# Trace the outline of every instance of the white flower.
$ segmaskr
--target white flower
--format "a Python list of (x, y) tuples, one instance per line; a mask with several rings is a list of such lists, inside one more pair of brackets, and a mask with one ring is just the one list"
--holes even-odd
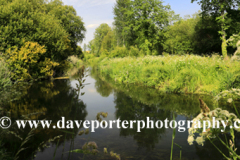
[(202, 113), (201, 113), (196, 117), (198, 120), (203, 118), (204, 117)]
[(228, 111), (227, 110), (224, 110), (220, 111), (220, 114), (222, 114), (228, 117), (230, 116)]
[(189, 131), (189, 135), (193, 135), (195, 133), (196, 129), (192, 127), (193, 128), (189, 128), (188, 133)]
[(236, 121), (240, 123), (240, 119), (236, 118), (232, 120), (235, 122)]
[(222, 109), (218, 108), (215, 109), (215, 110), (220, 112)]
[(197, 145), (202, 145), (203, 146), (205, 141), (203, 137), (197, 137), (196, 142), (199, 144)]
[(233, 113), (231, 113), (230, 112), (229, 117), (233, 117), (234, 119), (238, 117)]
[(194, 137), (192, 136), (188, 136), (187, 142), (188, 140), (189, 145), (192, 145), (194, 141)]
[(232, 103), (233, 99), (231, 98), (230, 97), (227, 101), (228, 103)]

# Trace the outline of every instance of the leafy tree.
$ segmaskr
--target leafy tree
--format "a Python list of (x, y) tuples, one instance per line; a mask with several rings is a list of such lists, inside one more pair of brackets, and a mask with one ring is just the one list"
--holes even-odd
[(156, 0), (142, 0), (126, 1), (126, 5), (124, 5), (125, 1), (121, 3), (121, 0), (118, 0), (114, 8), (115, 20), (115, 27), (116, 25), (118, 35), (121, 34), (120, 40), (122, 38), (127, 47), (134, 45), (136, 45), (140, 48), (147, 51), (148, 50), (151, 52), (156, 50), (159, 54), (162, 50), (162, 46), (164, 41), (164, 33), (169, 23), (170, 18), (169, 18), (172, 13), (169, 5), (164, 6), (162, 1)]
[(94, 41), (90, 42), (93, 43), (90, 45), (94, 45), (91, 48), (94, 54), (95, 52), (96, 56), (99, 56), (100, 55), (100, 51), (102, 46), (102, 44), (104, 37), (109, 33), (107, 32), (111, 31), (111, 29), (108, 24), (104, 23), (102, 24), (97, 28), (96, 29), (94, 35)]
[[(62, 70), (65, 65), (65, 60), (70, 56), (76, 54), (81, 55), (83, 50), (76, 44), (82, 41), (84, 37), (85, 30), (84, 24), (79, 16), (76, 15), (76, 12), (72, 6), (68, 6), (64, 5), (60, 0), (54, 0), (49, 2), (44, 0), (12, 0), (10, 1), (0, 0), (0, 52), (3, 52), (3, 57), (8, 58), (8, 55), (17, 56), (21, 55), (21, 52), (11, 50), (9, 51), (10, 48), (16, 47), (19, 49), (25, 45), (25, 42), (35, 42), (46, 49), (46, 53), (45, 51), (44, 54), (40, 54), (28, 53), (37, 59), (34, 65), (40, 65), (46, 60), (54, 64), (60, 64), (58, 65), (52, 65), (54, 68), (49, 69), (50, 72), (46, 71), (47, 75), (45, 76), (53, 75), (54, 70), (58, 73)], [(17, 61), (14, 61), (14, 66), (19, 65), (21, 69), (21, 67), (30, 69), (32, 64), (26, 62), (22, 62), (20, 57)], [(17, 77), (27, 78), (36, 77), (36, 75), (41, 75), (45, 73), (39, 70), (39, 74), (35, 72), (38, 70), (34, 70), (34, 76), (29, 73), (30, 75), (26, 76), (28, 73), (22, 76), (18, 75)], [(49, 63), (45, 63), (44, 65), (51, 64)], [(8, 53), (7, 51), (11, 52), (13, 53)]]
[(76, 10), (73, 7), (73, 6), (64, 5), (62, 1), (60, 0), (53, 0), (46, 4), (47, 9), (47, 13), (50, 14), (54, 15), (57, 19), (59, 19), (61, 24), (65, 30), (66, 30), (69, 35), (69, 37), (68, 37), (70, 41), (71, 47), (73, 49), (73, 53), (76, 53), (77, 47), (77, 43), (82, 42), (83, 38), (84, 40), (86, 28), (85, 29), (84, 24), (81, 17), (77, 16)]
[(104, 36), (102, 41), (101, 48), (101, 52), (104, 51), (111, 52), (116, 46), (116, 39), (114, 33), (114, 31), (110, 30), (109, 30), (106, 36)]
[(169, 53), (174, 54), (188, 53), (192, 53), (194, 52), (195, 30), (196, 25), (198, 22), (200, 18), (198, 14), (194, 14), (190, 19), (190, 17), (186, 17), (186, 18), (174, 23), (173, 25), (169, 26), (167, 31), (165, 34), (165, 35), (167, 38), (164, 44), (164, 50)]
[[(131, 0), (116, 0), (116, 3), (113, 9), (113, 12), (115, 16), (114, 19), (114, 24), (116, 32), (117, 45), (120, 46), (127, 45), (131, 45), (132, 40), (135, 38), (136, 38), (136, 36), (133, 31), (128, 29), (129, 26), (128, 25), (126, 22), (133, 18), (131, 14), (132, 14), (133, 10), (133, 6), (131, 4)], [(131, 44), (128, 44), (129, 43)]]
[[(239, 7), (238, 6), (240, 2), (240, 0), (201, 0), (197, 3), (200, 4), (203, 12), (202, 11), (203, 16), (208, 14), (217, 15), (216, 20), (221, 26), (221, 31), (219, 31), (222, 37), (221, 36), (222, 44), (222, 53), (225, 58), (227, 55), (227, 48), (226, 35), (227, 37), (226, 31), (229, 27), (229, 23), (230, 23), (228, 16), (227, 18), (228, 11), (234, 10)], [(191, 0), (192, 4), (195, 1), (199, 1), (197, 0)]]
[(192, 42), (194, 47), (194, 53), (199, 54), (204, 54), (221, 53), (221, 38), (220, 40), (218, 31), (221, 30), (221, 26), (219, 26), (215, 20), (215, 16), (207, 15), (206, 15), (202, 21), (202, 18), (198, 21), (195, 27), (195, 32), (194, 37)]
[[(19, 48), (24, 45), (25, 41), (37, 42), (41, 45), (45, 45), (47, 50), (46, 55), (47, 58), (50, 58), (57, 62), (64, 60), (68, 56), (66, 51), (70, 49), (69, 44), (68, 34), (61, 25), (59, 20), (58, 20), (53, 16), (49, 14), (44, 13), (42, 10), (43, 7), (41, 3), (36, 3), (30, 1), (24, 0), (14, 0), (12, 1), (8, 1), (0, 4), (0, 21), (0, 53), (5, 51), (13, 46), (15, 46)], [(0, 0), (1, 1), (5, 0)]]
[(83, 51), (86, 52), (87, 50), (87, 46), (84, 42)]

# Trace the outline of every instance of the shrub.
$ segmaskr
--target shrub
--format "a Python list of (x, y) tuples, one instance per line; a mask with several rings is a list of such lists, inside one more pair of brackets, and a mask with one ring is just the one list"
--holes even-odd
[(125, 47), (118, 47), (120, 46), (116, 47), (112, 52), (111, 50), (110, 57), (114, 58), (115, 57), (120, 57), (118, 58), (123, 57), (124, 57), (128, 55), (129, 55), (128, 52), (127, 48)]
[(131, 46), (129, 52), (129, 56), (137, 56), (135, 57), (139, 56), (140, 52), (138, 48), (133, 46)]
[(0, 57), (0, 89), (1, 91), (4, 87), (12, 85), (11, 84), (11, 80), (10, 76), (11, 77), (9, 69), (8, 69), (6, 64), (3, 58)]
[(15, 80), (21, 80), (21, 81), (25, 80), (36, 79), (42, 77), (48, 77), (53, 75), (53, 68), (59, 65), (58, 63), (52, 61), (48, 58), (45, 57), (46, 49), (42, 46), (40, 45), (36, 42), (26, 42), (19, 50), (17, 47), (13, 47), (7, 50), (5, 54), (7, 60), (8, 66), (11, 71), (11, 75), (14, 81)]

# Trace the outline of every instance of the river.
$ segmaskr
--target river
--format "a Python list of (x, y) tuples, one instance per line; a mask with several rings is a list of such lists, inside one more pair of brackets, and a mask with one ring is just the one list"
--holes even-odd
[[(83, 73), (77, 74), (70, 79), (66, 79), (50, 81), (35, 82), (21, 90), (19, 98), (10, 102), (6, 103), (7, 113), (13, 121), (19, 119), (52, 120), (53, 125), (64, 116), (66, 120), (96, 120), (96, 115), (100, 112), (107, 112), (108, 116), (103, 120), (145, 120), (147, 116), (154, 120), (160, 120), (164, 121), (167, 117), (170, 121), (175, 116), (177, 121), (182, 120), (191, 120), (200, 113), (199, 103), (198, 98), (203, 99), (210, 109), (215, 107), (210, 96), (198, 95), (185, 95), (160, 93), (156, 90), (151, 88), (146, 88), (142, 86), (117, 84), (108, 81), (107, 78), (100, 77), (96, 72), (89, 68)], [(108, 154), (103, 154), (103, 147), (118, 154), (119, 154), (122, 160), (163, 160), (170, 159), (173, 128), (165, 128), (141, 129), (141, 132), (137, 132), (137, 127), (135, 124), (132, 129), (119, 129), (115, 126), (111, 129), (103, 129), (99, 128), (88, 134), (78, 135), (79, 131), (84, 130), (83, 126), (73, 129), (39, 129), (33, 130), (32, 135), (25, 145), (23, 145), (24, 150), (19, 153), (19, 159), (51, 160), (106, 159), (114, 159)], [(222, 155), (212, 145), (209, 141), (205, 142), (204, 146), (200, 146), (196, 143), (189, 145), (187, 141), (189, 131), (179, 132), (177, 128), (174, 142), (182, 147), (182, 160), (203, 159), (215, 160), (223, 159)], [(70, 150), (81, 149), (84, 144), (89, 141), (93, 141), (97, 143), (99, 155), (93, 155), (78, 153), (71, 153)], [(16, 151), (20, 149), (21, 140), (10, 134), (6, 134), (3, 142), (8, 150)], [(11, 130), (24, 139), (29, 136), (30, 128), (22, 129), (17, 129), (16, 124), (13, 124)], [(174, 144), (173, 153), (173, 159), (180, 159), (180, 148)], [(228, 154), (227, 150), (220, 143), (216, 141), (217, 146), (225, 153)], [(47, 142), (47, 146), (42, 146), (43, 142)], [(239, 141), (236, 141), (236, 145), (240, 146)], [(61, 135), (61, 138), (56, 137)]]

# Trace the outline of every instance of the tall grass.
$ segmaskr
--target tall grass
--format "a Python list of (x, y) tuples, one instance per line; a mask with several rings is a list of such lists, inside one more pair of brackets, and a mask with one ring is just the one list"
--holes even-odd
[(236, 88), (240, 86), (240, 64), (237, 62), (232, 62), (224, 60), (220, 56), (204, 57), (194, 55), (172, 56), (166, 55), (168, 56), (148, 56), (136, 58), (132, 57), (118, 58), (111, 58), (113, 59), (106, 58), (99, 62), (98, 65), (99, 71), (101, 75), (109, 76), (112, 79), (119, 83), (130, 83), (139, 84), (155, 88), (165, 92), (180, 93), (202, 93), (215, 95), (222, 91), (227, 89)]

